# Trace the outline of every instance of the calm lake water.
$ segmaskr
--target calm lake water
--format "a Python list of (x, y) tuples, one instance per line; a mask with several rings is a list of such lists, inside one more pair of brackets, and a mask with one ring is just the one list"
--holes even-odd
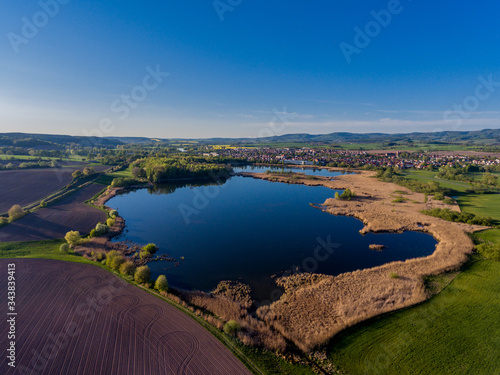
[[(114, 198), (108, 202), (109, 206), (117, 209), (126, 220), (126, 231), (119, 240), (127, 239), (142, 245), (152, 242), (160, 247), (160, 253), (166, 253), (178, 259), (185, 257), (178, 268), (172, 268), (169, 262), (150, 263), (153, 276), (165, 273), (171, 286), (187, 289), (212, 290), (220, 280), (238, 280), (251, 286), (253, 296), (258, 302), (277, 298), (275, 283), (270, 276), (281, 275), (285, 272), (306, 271), (335, 275), (345, 272), (379, 265), (392, 261), (429, 255), (434, 251), (436, 242), (430, 235), (417, 232), (406, 232), (402, 234), (374, 234), (360, 235), (359, 230), (364, 226), (358, 219), (330, 215), (310, 206), (309, 202), (319, 204), (334, 196), (335, 191), (322, 187), (312, 187), (271, 182), (238, 176), (233, 176), (225, 184), (202, 186), (179, 184), (165, 184), (153, 189), (141, 189)], [(387, 245), (386, 249), (379, 251), (369, 250), (368, 246), (373, 243)], [(324, 171), (317, 171), (332, 176), (340, 174)], [(313, 173), (310, 168), (306, 173)]]

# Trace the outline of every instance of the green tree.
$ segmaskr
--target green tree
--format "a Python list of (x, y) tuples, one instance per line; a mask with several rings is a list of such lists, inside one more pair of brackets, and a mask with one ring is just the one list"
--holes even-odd
[(136, 268), (136, 264), (133, 261), (129, 260), (127, 261), (126, 261), (122, 264), (121, 265), (119, 269), (120, 273), (125, 276), (133, 276)]
[(17, 205), (13, 205), (8, 211), (9, 221), (12, 222), (21, 218), (26, 214), (25, 212), (20, 205), (16, 204)]
[(60, 252), (64, 254), (67, 254), (68, 253), (70, 248), (68, 243), (64, 243), (62, 244), (61, 244), (60, 248)]
[(80, 178), (82, 175), (83, 174), (82, 171), (78, 170), (77, 170), (72, 173), (72, 177), (75, 179)]
[(72, 246), (76, 245), (81, 241), (81, 237), (79, 232), (77, 231), (70, 231), (66, 233), (65, 238), (65, 239), (70, 246)]
[(118, 270), (120, 267), (125, 261), (125, 259), (123, 255), (119, 252), (115, 250), (111, 250), (107, 255), (106, 258), (106, 265), (110, 268), (114, 270)]
[(232, 335), (234, 336), (235, 334), (241, 330), (241, 326), (239, 323), (234, 320), (229, 320), (231, 321), (226, 322), (223, 329), (226, 334)]
[(141, 266), (136, 269), (134, 275), (134, 280), (138, 283), (145, 283), (149, 282), (151, 275), (151, 274), (150, 270), (148, 266)]
[(159, 291), (160, 292), (164, 292), (168, 290), (168, 283), (167, 279), (165, 275), (159, 275), (155, 283), (155, 289)]

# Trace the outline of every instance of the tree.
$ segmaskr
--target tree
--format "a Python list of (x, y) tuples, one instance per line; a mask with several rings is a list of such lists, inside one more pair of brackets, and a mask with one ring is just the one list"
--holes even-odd
[(73, 178), (76, 179), (82, 176), (83, 173), (81, 172), (83, 171), (77, 170), (73, 172), (72, 175)]
[(43, 199), (40, 203), (40, 207), (43, 208), (47, 207), (47, 202), (44, 200)]
[(151, 272), (148, 266), (141, 266), (136, 269), (134, 275), (134, 280), (138, 283), (148, 283), (151, 276)]
[(88, 176), (92, 175), (96, 173), (94, 168), (92, 167), (85, 167), (83, 170), (83, 174), (84, 176)]
[(17, 220), (21, 218), (26, 214), (25, 212), (20, 205), (16, 204), (18, 205), (13, 205), (8, 211), (9, 221), (11, 222)]
[(237, 332), (241, 330), (241, 325), (237, 322), (235, 320), (231, 320), (227, 322), (226, 322), (223, 329), (226, 334), (232, 335), (234, 336)]
[(112, 218), (116, 218), (118, 215), (118, 211), (114, 210), (112, 210), (109, 212), (109, 216)]
[(77, 231), (70, 231), (66, 233), (65, 238), (65, 239), (71, 247), (72, 246), (76, 245), (80, 242), (81, 238), (80, 233)]
[(68, 243), (64, 243), (62, 244), (61, 244), (60, 248), (60, 252), (64, 254), (67, 254), (68, 253), (70, 248)]
[(126, 261), (120, 266), (119, 270), (122, 275), (129, 276), (133, 276), (136, 268), (135, 262), (129, 260), (127, 261)]
[(106, 266), (114, 270), (118, 270), (120, 267), (125, 261), (125, 259), (123, 255), (119, 252), (115, 250), (113, 250), (108, 253), (106, 257)]
[(158, 276), (157, 280), (156, 280), (154, 288), (160, 292), (164, 292), (168, 290), (168, 282), (165, 275), (162, 275)]
[(115, 220), (112, 218), (108, 218), (106, 222), (106, 224), (108, 227), (112, 227), (115, 223)]
[(335, 199), (340, 199), (340, 195), (339, 192), (335, 192), (335, 196), (334, 194)]

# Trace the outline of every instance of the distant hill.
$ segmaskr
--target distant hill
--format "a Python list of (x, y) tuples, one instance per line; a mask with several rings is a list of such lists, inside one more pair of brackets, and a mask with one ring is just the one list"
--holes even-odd
[(260, 144), (287, 143), (328, 144), (373, 143), (407, 143), (462, 144), (484, 146), (500, 146), (500, 129), (486, 129), (478, 131), (469, 131), (421, 132), (396, 134), (374, 133), (359, 133), (339, 132), (327, 134), (313, 135), (304, 133), (298, 134), (288, 134), (279, 136), (260, 138), (240, 138), (176, 139), (155, 139), (144, 137), (92, 137), (44, 134), (14, 133), (0, 133), (0, 146), (9, 146), (29, 148), (52, 148), (57, 149), (73, 145), (85, 147), (91, 146), (106, 147), (115, 147), (120, 145), (133, 144), (164, 143), (188, 141), (196, 141), (203, 144), (217, 144), (242, 145), (251, 144), (256, 145)]
[(422, 142), (426, 143), (459, 144), (470, 143), (480, 145), (500, 145), (500, 129), (487, 129), (478, 131), (452, 131), (425, 133), (421, 132), (397, 134), (375, 133), (357, 133), (339, 132), (327, 134), (313, 135), (304, 133), (300, 134), (288, 134), (279, 136), (260, 138), (217, 138), (199, 140), (208, 143), (222, 144), (263, 143), (331, 143), (335, 144), (356, 143), (375, 143), (404, 142), (415, 143)]

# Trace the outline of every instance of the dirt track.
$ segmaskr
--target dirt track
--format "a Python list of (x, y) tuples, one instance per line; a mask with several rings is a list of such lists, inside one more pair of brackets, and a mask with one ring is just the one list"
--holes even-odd
[[(28, 259), (2, 259), (0, 263), (0, 283), (5, 286), (1, 291), (2, 311), (6, 317), (7, 299), (7, 263), (16, 263), (17, 298), (16, 341), (17, 372), (8, 366), (5, 353), (0, 364), (0, 373), (5, 375), (17, 373), (33, 375), (38, 374), (62, 375), (71, 374), (117, 374), (124, 375), (189, 374), (193, 375), (214, 374), (251, 374), (216, 338), (190, 318), (169, 304), (95, 266), (50, 260)], [(8, 325), (5, 318), (0, 324), (0, 347), (5, 351), (9, 348), (7, 339)]]
[(49, 239), (63, 238), (66, 233), (71, 230), (76, 230), (82, 233), (89, 233), (95, 226), (98, 222), (106, 220), (106, 213), (98, 209), (89, 206), (83, 203), (96, 194), (105, 187), (101, 185), (93, 184), (73, 194), (52, 206), (38, 210), (12, 223), (0, 228), (0, 242), (29, 241), (33, 241)]

